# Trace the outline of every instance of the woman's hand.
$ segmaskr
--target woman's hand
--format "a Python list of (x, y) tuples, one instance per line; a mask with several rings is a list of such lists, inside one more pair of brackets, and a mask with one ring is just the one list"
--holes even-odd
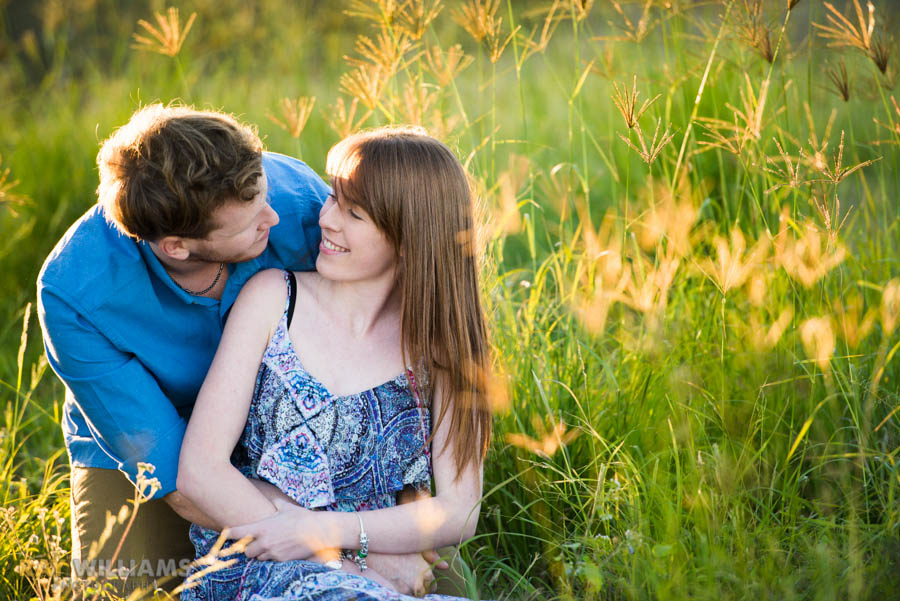
[(284, 561), (295, 559), (308, 559), (320, 552), (337, 546), (334, 541), (339, 540), (338, 533), (328, 531), (322, 512), (315, 512), (280, 498), (276, 498), (272, 501), (276, 508), (276, 513), (259, 521), (229, 529), (228, 537), (234, 539), (253, 538), (244, 551), (247, 557), (263, 560)]

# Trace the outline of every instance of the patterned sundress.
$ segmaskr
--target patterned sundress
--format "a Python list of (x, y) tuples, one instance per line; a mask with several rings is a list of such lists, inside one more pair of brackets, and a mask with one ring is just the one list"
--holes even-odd
[[(305, 508), (335, 511), (363, 511), (395, 506), (397, 493), (407, 486), (430, 492), (431, 466), (429, 450), (425, 444), (430, 428), (430, 407), (421, 401), (411, 370), (367, 391), (345, 396), (334, 396), (303, 367), (287, 333), (290, 292), (285, 312), (264, 353), (259, 370), (246, 426), (230, 461), (247, 477), (269, 481)], [(197, 585), (182, 592), (181, 601), (263, 600), (345, 601), (392, 600), (411, 601), (416, 599), (391, 590), (367, 578), (326, 567), (321, 563), (303, 560), (280, 562), (255, 560), (238, 553), (223, 559), (237, 559), (231, 566), (204, 575)], [(199, 559), (208, 554), (220, 533), (193, 524), (190, 533)], [(427, 594), (426, 600), (450, 600), (459, 598)]]

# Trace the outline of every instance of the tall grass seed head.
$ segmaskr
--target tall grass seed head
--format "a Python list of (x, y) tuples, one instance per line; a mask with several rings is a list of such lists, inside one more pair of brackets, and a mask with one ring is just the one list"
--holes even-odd
[(900, 278), (894, 278), (885, 285), (882, 295), (880, 310), (880, 314), (882, 327), (886, 335), (891, 335), (894, 331), (900, 321)]
[(174, 57), (179, 53), (184, 42), (194, 23), (197, 13), (192, 13), (188, 19), (183, 29), (181, 28), (178, 8), (168, 7), (165, 17), (161, 12), (154, 13), (158, 28), (143, 19), (138, 20), (138, 24), (150, 37), (144, 35), (132, 34), (136, 43), (131, 46), (135, 49), (156, 52), (170, 57)]
[(835, 336), (830, 317), (814, 317), (806, 320), (801, 324), (800, 329), (801, 342), (808, 357), (814, 361), (821, 371), (828, 372), (830, 368), (830, 364), (835, 348)]

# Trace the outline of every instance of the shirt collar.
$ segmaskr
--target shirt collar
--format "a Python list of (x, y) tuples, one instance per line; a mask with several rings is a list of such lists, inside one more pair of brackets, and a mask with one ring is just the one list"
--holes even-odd
[(172, 290), (179, 299), (189, 304), (196, 304), (209, 306), (218, 305), (219, 301), (218, 299), (202, 296), (191, 295), (177, 285), (148, 244), (144, 241), (139, 241), (138, 245), (146, 263), (153, 274), (171, 290)]

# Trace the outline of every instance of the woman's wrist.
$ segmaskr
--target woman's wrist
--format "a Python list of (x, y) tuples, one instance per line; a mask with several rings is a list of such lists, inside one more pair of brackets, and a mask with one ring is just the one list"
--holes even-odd
[(336, 511), (332, 512), (327, 512), (331, 520), (325, 527), (325, 531), (326, 539), (330, 541), (335, 548), (346, 549), (358, 550), (360, 546), (359, 535), (359, 523), (355, 512), (347, 512)]

